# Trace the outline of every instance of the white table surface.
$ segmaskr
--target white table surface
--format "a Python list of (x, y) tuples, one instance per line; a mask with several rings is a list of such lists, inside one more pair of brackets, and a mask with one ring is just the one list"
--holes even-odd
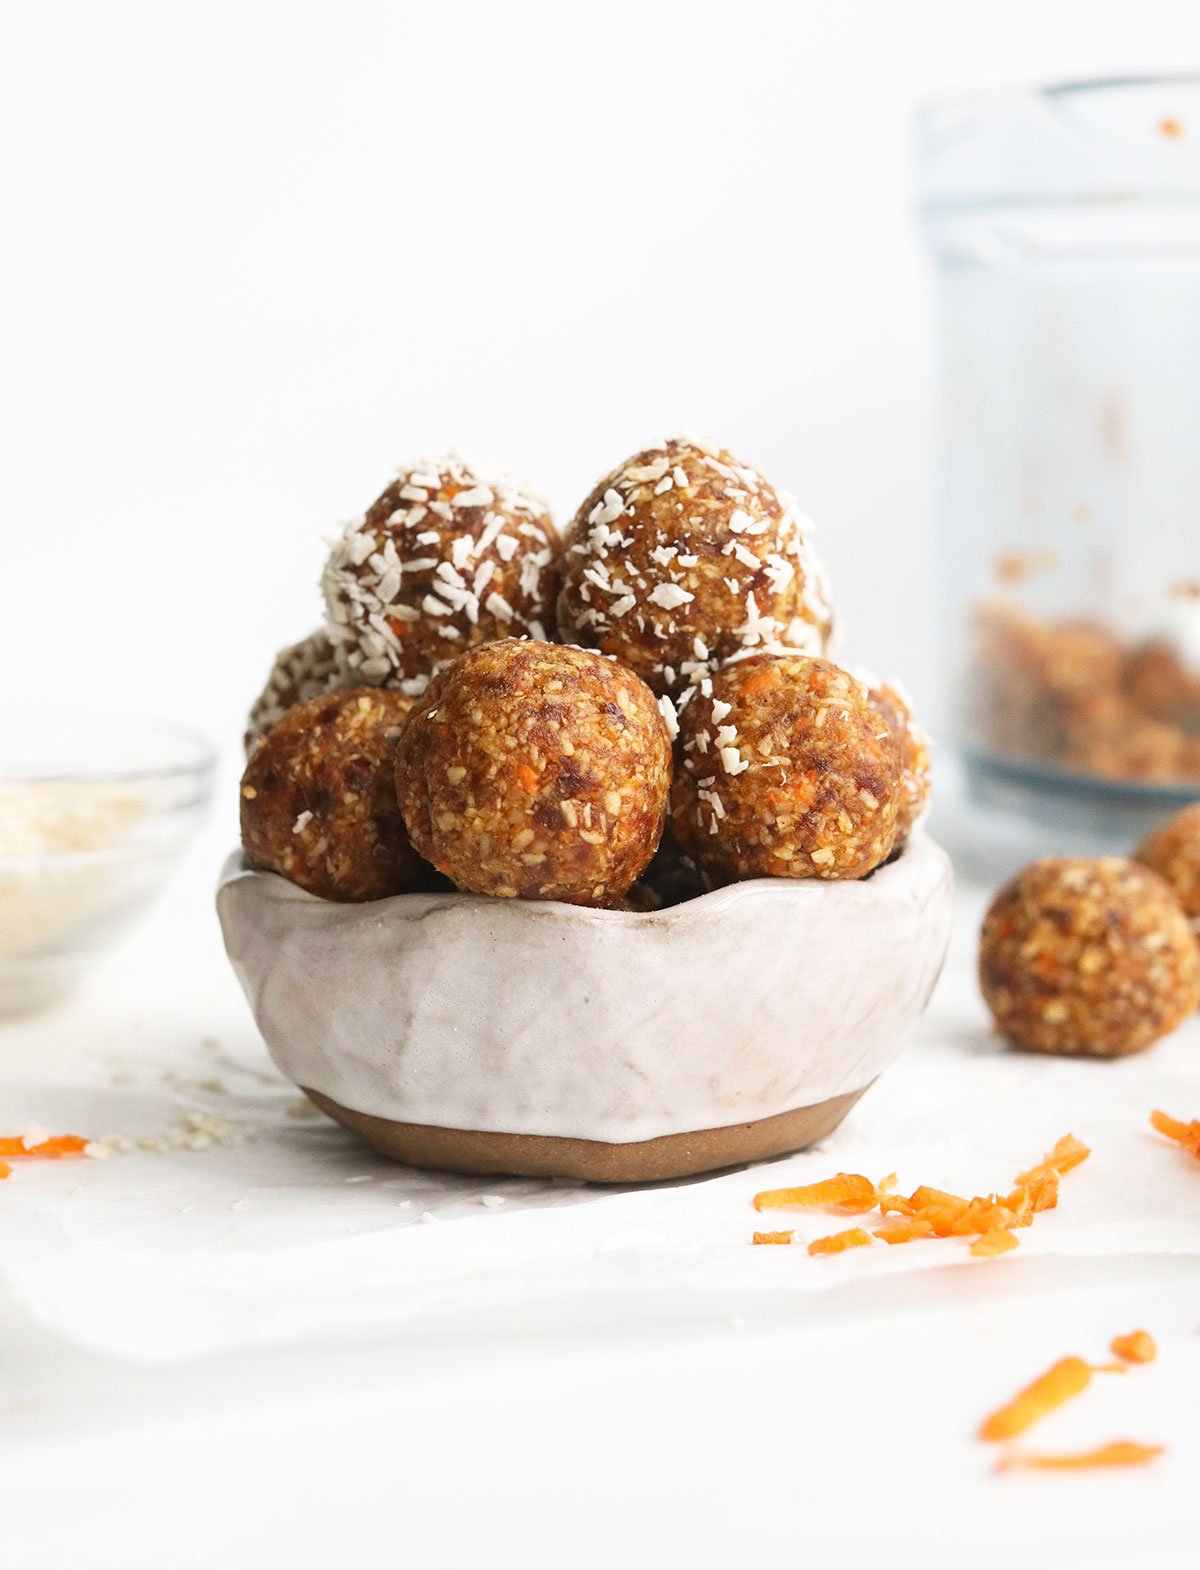
[[(1128, 1063), (1088, 1064), (1020, 1057), (990, 1035), (972, 976), (980, 893), (961, 890), (952, 959), (916, 1041), (823, 1150), (717, 1179), (640, 1191), (442, 1179), (386, 1165), (330, 1124), (295, 1116), (297, 1097), (270, 1066), (231, 975), (194, 865), (189, 882), (57, 1013), (0, 1028), (0, 1133), (26, 1126), (153, 1138), (192, 1113), (217, 1130), (258, 1130), (242, 1144), (23, 1166), (0, 1189), (0, 1490), (3, 1563), (202, 1566), (416, 1565), (741, 1567), (770, 1560), (824, 1565), (1193, 1565), (1200, 1472), (1200, 1166), (1147, 1129), (1150, 1107), (1200, 1116), (1200, 1022)], [(1040, 1217), (1011, 1256), (976, 1262), (956, 1239), (814, 1260), (801, 1248), (752, 1249), (754, 1190), (848, 1169), (975, 1192), (1004, 1187), (1069, 1129), (1093, 1144), (1093, 1159), (1064, 1179), (1060, 1209)], [(1122, 1436), (1168, 1444), (1164, 1458), (1138, 1473), (995, 1474), (995, 1453), (972, 1437), (980, 1417), (1064, 1353), (1102, 1360), (1112, 1334), (1142, 1325), (1159, 1339), (1157, 1363), (1103, 1380), (1035, 1432), (1030, 1447), (1061, 1450)], [(848, 1224), (821, 1215), (796, 1219), (805, 1238)]]

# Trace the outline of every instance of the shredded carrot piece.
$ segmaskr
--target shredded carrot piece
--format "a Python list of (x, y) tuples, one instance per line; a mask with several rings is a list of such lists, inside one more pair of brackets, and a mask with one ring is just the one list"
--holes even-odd
[(1058, 1203), (1059, 1183), (1059, 1174), (1052, 1170), (1032, 1176), (1028, 1184), (1022, 1186), (1014, 1192), (1027, 1195), (1034, 1212), (1039, 1213), (1045, 1210), (1056, 1208)]
[(830, 1235), (816, 1239), (809, 1243), (807, 1251), (811, 1256), (841, 1253), (851, 1248), (870, 1245), (872, 1241), (871, 1235), (861, 1227), (855, 1227)]
[(979, 1437), (986, 1441), (996, 1441), (1015, 1437), (1045, 1416), (1085, 1390), (1091, 1381), (1093, 1368), (1079, 1357), (1068, 1357), (1058, 1361), (1045, 1373), (1022, 1390), (1011, 1402), (992, 1413), (980, 1426)]
[(521, 764), (516, 771), (517, 776), (525, 791), (531, 794), (537, 793), (539, 777), (532, 767), (526, 764)]
[(781, 675), (777, 666), (769, 665), (752, 674), (741, 688), (741, 694), (743, 698), (751, 696), (767, 688), (778, 685), (781, 680)]
[(1111, 1343), (1111, 1350), (1115, 1356), (1129, 1363), (1147, 1363), (1153, 1361), (1157, 1354), (1156, 1344), (1150, 1334), (1144, 1330), (1136, 1330), (1128, 1334), (1115, 1336)]
[(894, 1245), (909, 1242), (934, 1235), (934, 1227), (927, 1218), (914, 1218), (884, 1223), (882, 1227), (875, 1229), (874, 1235), (889, 1245)]
[(1061, 1175), (1079, 1165), (1090, 1156), (1090, 1149), (1073, 1135), (1068, 1134), (1059, 1140), (1051, 1152), (1046, 1155), (1040, 1163), (1019, 1174), (1016, 1181), (1018, 1185), (1027, 1186), (1051, 1173)]
[(1157, 1131), (1176, 1142), (1200, 1160), (1200, 1120), (1192, 1120), (1189, 1125), (1158, 1110), (1154, 1110), (1150, 1116), (1150, 1122)]
[(0, 1180), (7, 1179), (11, 1173), (11, 1166), (5, 1161), (0, 1158)]
[(1068, 1134), (1059, 1140), (1043, 1165), (1054, 1169), (1061, 1175), (1073, 1169), (1087, 1160), (1091, 1153), (1089, 1147), (1072, 1135)]
[(779, 1245), (792, 1243), (794, 1235), (792, 1229), (783, 1231), (757, 1232), (753, 1233), (753, 1244), (758, 1245)]
[(876, 1201), (876, 1187), (863, 1175), (839, 1173), (835, 1177), (805, 1186), (761, 1192), (754, 1197), (755, 1210), (834, 1205), (844, 1208), (860, 1204), (872, 1209)]
[(1119, 1440), (1106, 1443), (1091, 1450), (1065, 1454), (1032, 1454), (1016, 1452), (1004, 1456), (998, 1464), (998, 1469), (1023, 1468), (1053, 1470), (1067, 1470), (1135, 1466), (1148, 1463), (1163, 1453), (1165, 1447), (1158, 1445), (1145, 1445), (1131, 1440)]
[(906, 1197), (889, 1191), (897, 1181), (894, 1172), (877, 1184), (860, 1174), (839, 1173), (822, 1181), (798, 1187), (760, 1192), (754, 1199), (755, 1209), (830, 1207), (853, 1215), (877, 1209), (886, 1222), (873, 1235), (893, 1245), (926, 1237), (968, 1237), (977, 1240), (971, 1251), (979, 1257), (996, 1256), (1017, 1246), (1013, 1230), (1029, 1226), (1037, 1213), (1057, 1207), (1060, 1177), (1087, 1158), (1091, 1151), (1069, 1133), (1037, 1164), (1019, 1175), (1012, 1193), (968, 1198), (923, 1184)]
[(77, 1135), (65, 1135), (50, 1138), (40, 1143), (27, 1148), (21, 1138), (0, 1138), (0, 1156), (14, 1158), (59, 1158), (66, 1156), (82, 1154), (89, 1141)]
[(910, 1197), (912, 1203), (918, 1209), (935, 1207), (955, 1211), (964, 1211), (969, 1203), (962, 1197), (931, 1187), (922, 1185), (916, 1189)]
[(978, 1235), (970, 1245), (970, 1253), (976, 1257), (995, 1257), (1018, 1247), (1018, 1240), (1010, 1230), (999, 1229)]

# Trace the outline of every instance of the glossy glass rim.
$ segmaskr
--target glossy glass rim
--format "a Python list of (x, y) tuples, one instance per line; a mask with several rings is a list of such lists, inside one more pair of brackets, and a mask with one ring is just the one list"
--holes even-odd
[(1089, 93), (1111, 92), (1173, 86), (1200, 88), (1200, 66), (1196, 70), (1136, 73), (1066, 79), (1042, 84), (984, 87), (937, 95), (921, 103), (916, 111), (919, 120), (948, 109), (995, 106), (1026, 101), (1061, 98)]
[[(201, 784), (215, 772), (218, 754), (215, 747), (199, 733), (186, 726), (131, 711), (107, 711), (101, 716), (114, 724), (140, 730), (149, 738), (158, 738), (174, 746), (185, 755), (176, 760), (90, 768), (83, 762), (25, 769), (4, 756), (2, 735), (0, 739), (0, 792), (19, 787), (66, 784), (122, 784), (194, 779)], [(70, 716), (94, 712), (81, 705), (55, 705), (55, 711), (65, 720)], [(29, 713), (30, 705), (0, 704), (0, 723), (9, 714)]]

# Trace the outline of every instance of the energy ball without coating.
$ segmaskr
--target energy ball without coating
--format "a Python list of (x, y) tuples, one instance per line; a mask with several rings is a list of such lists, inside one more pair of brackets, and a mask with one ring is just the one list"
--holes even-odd
[(298, 643), (286, 647), (277, 655), (265, 687), (249, 711), (244, 739), (247, 755), (272, 726), (295, 704), (346, 685), (348, 680), (340, 672), (332, 643), (323, 631), (317, 631)]
[(330, 635), (343, 668), (355, 682), (393, 686), (413, 697), (423, 691), (430, 677), (470, 646), (511, 635), (544, 638), (553, 622), (559, 540), (545, 503), (507, 476), (473, 466), (456, 456), (420, 462), (402, 472), (360, 519), (351, 522), (333, 548), (322, 579)]
[(396, 799), (394, 777), (395, 750), (413, 702), (397, 692), (351, 687), (289, 708), (252, 753), (241, 783), (241, 828), (244, 851), (250, 866), (278, 873), (311, 893), (341, 902), (369, 901), (415, 888), (429, 871), (412, 849)]
[(902, 796), (900, 753), (894, 737), (857, 679), (828, 661), (797, 655), (764, 655), (731, 664), (711, 678), (711, 697), (699, 689), (688, 698), (680, 714), (681, 763), (672, 792), (672, 827), (679, 845), (715, 883), (758, 877), (857, 879), (887, 860), (893, 847)]
[(396, 756), (397, 794), (415, 847), (460, 887), (484, 894), (600, 906), (617, 905), (651, 859), (662, 832), (671, 777), (671, 749), (666, 724), (650, 691), (632, 672), (591, 652), (539, 642), (504, 640), (468, 652), (434, 680), (414, 711)]
[(999, 892), (985, 917), (980, 944), (980, 978), (982, 991), (1000, 1029), (1022, 1048), (1048, 1053), (1115, 1058), (1140, 1051), (1178, 1026), (1200, 1004), (1200, 952), (1181, 908), (1163, 881), (1147, 868), (1120, 858), (1051, 858), (1035, 862)]
[(913, 828), (925, 812), (929, 799), (932, 781), (928, 738), (917, 722), (908, 696), (895, 680), (867, 682), (869, 701), (885, 721), (899, 748), (901, 763), (901, 794), (894, 849), (902, 849)]
[(1125, 691), (1135, 706), (1153, 720), (1177, 726), (1190, 736), (1200, 735), (1200, 674), (1167, 643), (1154, 641), (1142, 645), (1131, 653), (1124, 674)]
[(1200, 802), (1183, 809), (1147, 837), (1135, 852), (1136, 859), (1156, 872), (1168, 885), (1188, 917), (1195, 922), (1200, 922)]
[(562, 640), (599, 648), (636, 671), (658, 693), (679, 692), (737, 653), (770, 645), (823, 654), (834, 622), (826, 581), (793, 503), (758, 472), (723, 451), (681, 437), (640, 452), (602, 480), (579, 508), (564, 547), (557, 622)]

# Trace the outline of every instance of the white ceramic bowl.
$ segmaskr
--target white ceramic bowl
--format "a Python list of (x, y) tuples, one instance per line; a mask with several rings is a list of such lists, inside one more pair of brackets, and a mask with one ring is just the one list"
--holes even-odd
[(277, 1066), (324, 1109), (400, 1160), (461, 1170), (556, 1174), (612, 1181), (678, 1176), (800, 1147), (827, 1134), (897, 1054), (932, 992), (948, 943), (952, 890), (950, 860), (919, 831), (900, 857), (863, 882), (760, 880), (740, 883), (656, 913), (634, 913), (458, 894), (410, 894), (355, 906), (322, 901), (272, 874), (245, 870), (240, 852), (226, 862), (217, 905), (228, 952)]

